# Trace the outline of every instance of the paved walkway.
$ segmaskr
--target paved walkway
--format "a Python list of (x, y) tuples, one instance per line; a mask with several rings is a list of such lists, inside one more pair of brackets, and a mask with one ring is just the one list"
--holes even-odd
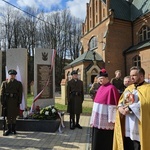
[(65, 114), (64, 117), (64, 123), (66, 127), (62, 129), (63, 133), (59, 133), (58, 131), (54, 133), (42, 132), (31, 132), (23, 131), (25, 132), (19, 131), (18, 130), (18, 134), (15, 135), (5, 136), (2, 135), (2, 130), (0, 130), (0, 150), (90, 150), (90, 144), (91, 136), (90, 132), (91, 128), (90, 129), (89, 124), (90, 116), (81, 116), (80, 123), (83, 128), (84, 129), (80, 129), (70, 130), (69, 127), (69, 118), (68, 114)]

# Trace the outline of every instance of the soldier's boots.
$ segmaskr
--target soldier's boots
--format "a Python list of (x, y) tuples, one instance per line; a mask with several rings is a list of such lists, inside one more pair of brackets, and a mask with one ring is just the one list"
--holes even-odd
[(2, 135), (4, 136), (8, 136), (11, 132), (11, 124), (6, 125), (8, 126), (8, 130)]
[(11, 132), (12, 131), (8, 129), (3, 135), (4, 136), (8, 136)]
[(6, 126), (8, 126), (8, 130), (2, 135), (5, 136), (9, 136), (7, 135), (14, 133), (12, 134), (16, 134), (16, 124), (11, 124), (13, 125), (9, 124)]
[(79, 123), (80, 115), (81, 114), (77, 114), (76, 117), (76, 123), (75, 127), (79, 129), (83, 129), (82, 128)]
[(16, 124), (12, 124), (12, 133), (15, 134), (16, 134)]
[(73, 130), (75, 129), (75, 121), (76, 120), (72, 119), (70, 121), (70, 129)]
[(82, 126), (81, 128), (80, 124), (76, 124), (75, 127), (79, 129), (82, 129)]

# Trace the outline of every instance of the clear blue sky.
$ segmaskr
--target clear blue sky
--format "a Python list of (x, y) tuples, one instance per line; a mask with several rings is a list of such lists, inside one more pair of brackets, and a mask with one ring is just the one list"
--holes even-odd
[[(66, 8), (70, 9), (71, 14), (76, 17), (78, 18), (85, 19), (86, 11), (86, 3), (89, 3), (90, 0), (4, 0), (7, 1), (12, 4), (22, 9), (26, 7), (27, 6), (37, 8), (42, 8), (46, 10), (48, 13), (48, 11), (50, 12), (56, 10), (56, 9), (61, 10), (66, 9)], [(0, 2), (0, 6), (4, 6), (7, 4), (2, 0)]]

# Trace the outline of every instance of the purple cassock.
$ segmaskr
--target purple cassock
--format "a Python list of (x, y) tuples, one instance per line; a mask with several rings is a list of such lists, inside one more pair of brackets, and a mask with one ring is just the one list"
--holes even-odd
[(95, 97), (92, 112), (90, 123), (90, 124), (93, 128), (92, 137), (92, 150), (103, 149), (112, 149), (113, 137), (114, 126), (116, 113), (117, 106), (120, 95), (116, 87), (111, 84), (112, 83), (108, 83), (104, 85), (101, 85), (97, 92), (96, 96)]

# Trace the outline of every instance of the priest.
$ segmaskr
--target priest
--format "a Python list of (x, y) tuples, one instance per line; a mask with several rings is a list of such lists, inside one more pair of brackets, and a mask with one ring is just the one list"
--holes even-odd
[(93, 128), (92, 137), (92, 150), (101, 150), (99, 149), (106, 150), (110, 150), (112, 149), (113, 141), (113, 135), (116, 112), (116, 110), (118, 103), (119, 97), (120, 95), (116, 87), (110, 83), (108, 76), (108, 74), (105, 69), (101, 69), (100, 73), (99, 74), (99, 81), (101, 85), (97, 92), (96, 96), (95, 97), (93, 106), (91, 119), (90, 124)]
[(113, 150), (150, 150), (149, 138), (150, 132), (150, 95), (149, 97), (150, 89), (150, 84), (149, 84), (144, 81), (145, 77), (145, 72), (143, 68), (133, 66), (130, 70), (130, 74), (131, 80), (133, 84), (127, 87), (124, 92), (120, 98), (118, 106), (118, 110), (116, 114), (116, 120), (115, 124), (114, 135)]

